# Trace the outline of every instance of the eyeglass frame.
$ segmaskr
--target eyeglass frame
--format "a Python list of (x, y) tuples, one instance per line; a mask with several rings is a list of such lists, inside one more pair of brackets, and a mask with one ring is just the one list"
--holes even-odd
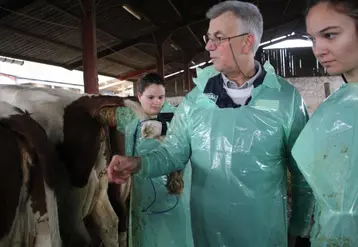
[[(211, 38), (206, 34), (203, 35), (203, 40), (206, 45), (211, 39), (212, 43), (216, 46), (219, 46), (223, 41), (228, 40), (230, 42), (231, 39), (247, 35), (251, 34), (247, 32), (245, 33), (244, 33), (228, 37), (224, 38), (218, 37), (215, 38), (215, 40)], [(208, 39), (208, 41), (206, 41), (206, 36)]]

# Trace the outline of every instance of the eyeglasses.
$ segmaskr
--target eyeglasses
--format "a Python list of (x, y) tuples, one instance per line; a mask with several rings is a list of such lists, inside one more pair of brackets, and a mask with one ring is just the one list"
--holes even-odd
[(228, 40), (239, 37), (250, 34), (248, 33), (243, 33), (241, 34), (229, 37), (224, 38), (220, 37), (210, 38), (207, 34), (203, 35), (203, 39), (205, 44), (207, 44), (210, 39), (215, 46), (219, 46), (223, 41)]

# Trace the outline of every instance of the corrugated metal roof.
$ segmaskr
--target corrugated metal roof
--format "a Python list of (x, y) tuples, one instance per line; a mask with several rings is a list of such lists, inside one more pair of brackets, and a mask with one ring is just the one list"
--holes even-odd
[[(198, 42), (207, 29), (208, 22), (205, 18), (205, 14), (209, 7), (217, 3), (217, 0), (193, 0), (189, 1), (175, 0), (141, 0), (126, 1), (129, 5), (142, 16), (141, 20), (137, 19), (121, 7), (123, 2), (116, 0), (96, 0), (97, 46), (97, 52), (106, 51), (106, 55), (98, 59), (98, 72), (107, 75), (116, 76), (139, 69), (149, 68), (155, 66), (157, 53), (152, 34), (174, 34), (164, 43), (163, 50), (166, 63), (173, 63), (182, 64), (186, 52), (188, 57), (196, 57), (198, 63), (207, 59), (207, 55), (196, 55), (205, 49)], [(10, 56), (22, 59), (58, 65), (68, 68), (81, 68), (82, 59), (81, 20), (83, 9), (80, 1), (66, 0), (21, 0), (16, 3), (0, 6), (0, 55)], [(263, 14), (266, 28), (288, 23), (289, 21), (302, 19), (305, 6), (304, 1), (266, 0), (259, 0), (259, 8)], [(281, 30), (276, 28), (268, 34), (278, 36), (287, 31), (287, 27)], [(165, 67), (168, 74), (179, 67), (175, 65)], [(294, 29), (298, 25), (293, 22), (290, 27)]]

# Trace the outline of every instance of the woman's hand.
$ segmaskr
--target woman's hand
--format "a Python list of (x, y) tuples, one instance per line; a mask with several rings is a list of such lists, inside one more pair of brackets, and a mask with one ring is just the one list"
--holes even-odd
[(108, 177), (110, 182), (113, 182), (117, 184), (122, 184), (126, 182), (131, 175), (131, 174), (136, 173), (140, 170), (141, 163), (141, 159), (138, 157), (131, 157), (116, 155), (114, 155), (108, 167), (107, 171)]

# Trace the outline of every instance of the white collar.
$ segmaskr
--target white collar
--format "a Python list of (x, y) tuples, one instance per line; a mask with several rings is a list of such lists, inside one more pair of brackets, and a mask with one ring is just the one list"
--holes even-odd
[(231, 89), (244, 89), (249, 87), (253, 85), (254, 82), (260, 74), (261, 74), (262, 70), (261, 66), (259, 62), (255, 60), (254, 63), (255, 68), (256, 72), (254, 76), (252, 77), (241, 86), (238, 86), (235, 82), (231, 81), (222, 73), (221, 73), (223, 81), (224, 81), (224, 86)]

